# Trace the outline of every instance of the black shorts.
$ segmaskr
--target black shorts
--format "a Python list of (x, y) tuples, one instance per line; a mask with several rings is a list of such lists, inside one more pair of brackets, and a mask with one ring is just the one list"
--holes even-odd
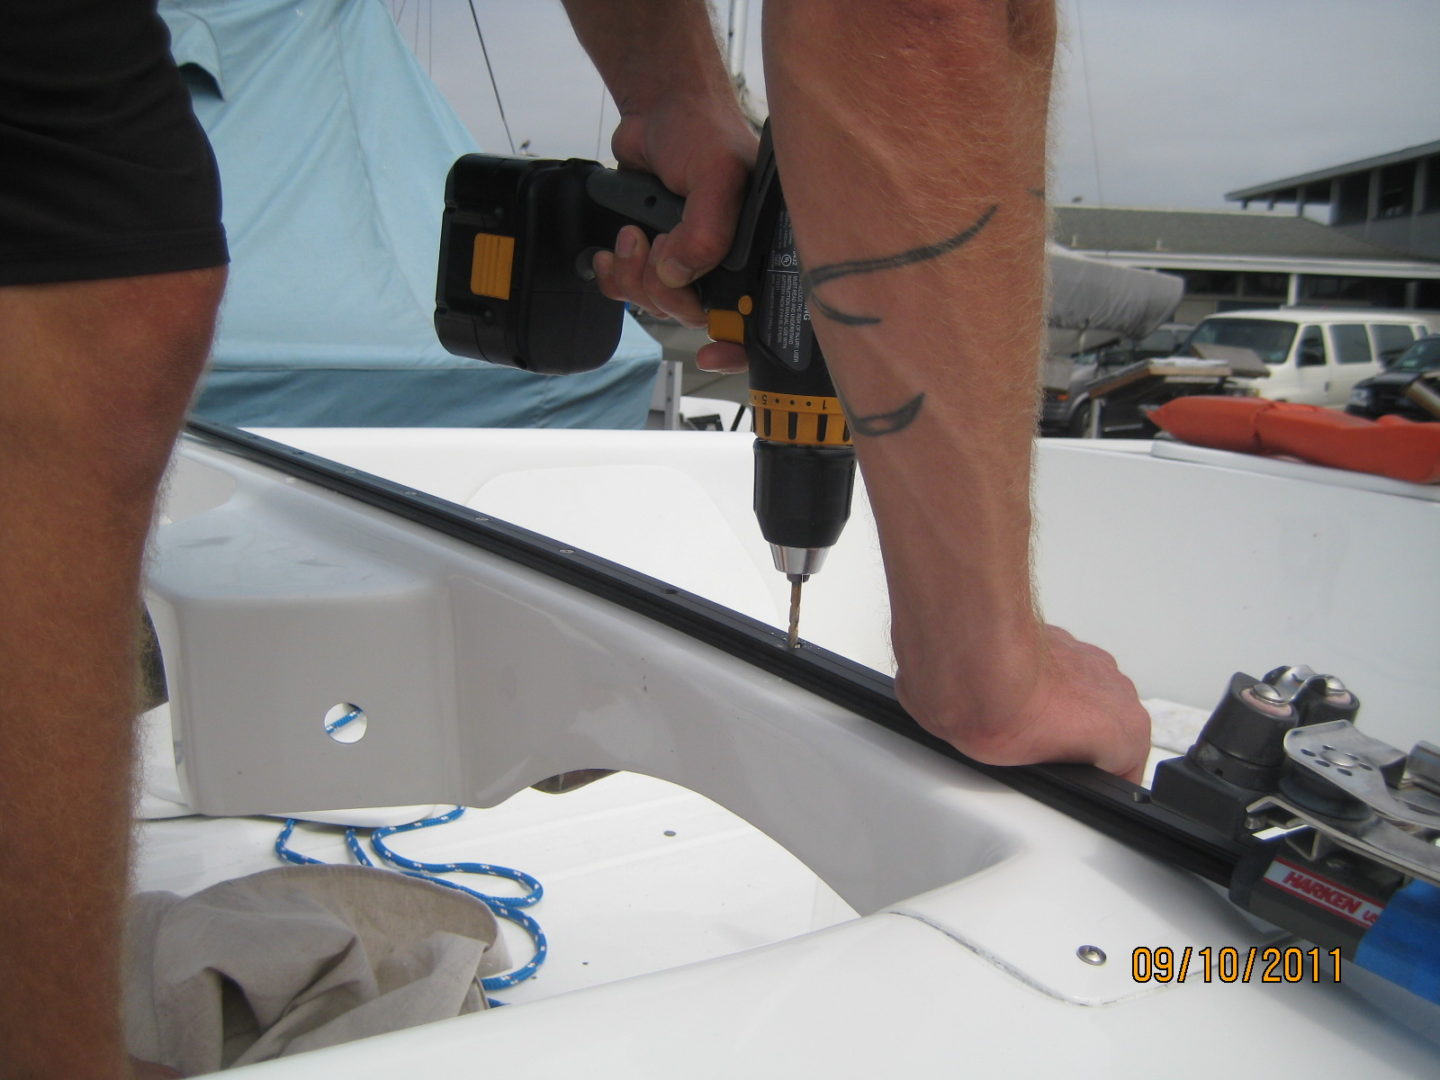
[(123, 277), (223, 265), (227, 258), (215, 161), (169, 50), (169, 34), (155, 11), (156, 0), (5, 0), (0, 5), (0, 285)]

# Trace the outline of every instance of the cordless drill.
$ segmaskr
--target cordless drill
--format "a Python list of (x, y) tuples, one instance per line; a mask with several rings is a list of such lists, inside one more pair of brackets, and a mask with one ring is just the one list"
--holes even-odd
[[(552, 376), (593, 370), (613, 354), (621, 332), (624, 306), (599, 292), (591, 266), (595, 252), (609, 247), (622, 225), (637, 224), (652, 237), (679, 224), (684, 202), (647, 173), (606, 169), (594, 162), (523, 159), (471, 154), (457, 160), (447, 181), (439, 260), (435, 325), (442, 345), (454, 353)], [(819, 568), (849, 517), (856, 463), (850, 430), (812, 329), (790, 223), (776, 171), (767, 123), (732, 247), (720, 266), (696, 282), (712, 338), (743, 345), (749, 364), (750, 403), (754, 414), (754, 510), (777, 567), (791, 582), (788, 646), (796, 647), (801, 584)]]

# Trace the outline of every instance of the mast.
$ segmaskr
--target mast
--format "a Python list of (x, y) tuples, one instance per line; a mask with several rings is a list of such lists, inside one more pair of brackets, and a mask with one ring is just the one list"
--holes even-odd
[(727, 36), (727, 61), (729, 74), (739, 90), (744, 88), (744, 62), (747, 32), (748, 0), (730, 0), (729, 18)]
[(744, 70), (747, 40), (748, 12), (748, 0), (730, 0), (726, 42), (726, 59), (728, 72), (743, 114), (758, 134), (765, 118), (758, 114), (749, 92)]

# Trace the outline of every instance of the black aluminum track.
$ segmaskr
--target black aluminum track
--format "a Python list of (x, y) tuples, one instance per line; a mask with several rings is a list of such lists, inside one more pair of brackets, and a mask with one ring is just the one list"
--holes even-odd
[(1241, 848), (1215, 833), (1149, 801), (1147, 790), (1087, 765), (999, 767), (973, 761), (917, 725), (897, 703), (891, 677), (810, 644), (789, 650), (783, 632), (708, 600), (546, 536), (321, 457), (229, 426), (192, 417), (187, 424), (188, 434), (203, 443), (357, 501), (535, 571), (665, 625), (821, 697), (1058, 810), (1139, 851), (1227, 887)]

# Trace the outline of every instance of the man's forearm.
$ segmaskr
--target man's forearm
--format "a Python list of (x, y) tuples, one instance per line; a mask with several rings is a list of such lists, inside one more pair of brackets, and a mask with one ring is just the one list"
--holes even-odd
[[(851, 423), (880, 533), (890, 593), (899, 696), (917, 720), (974, 756), (1002, 765), (1072, 759), (1137, 777), (1148, 747), (1148, 718), (1111, 657), (1042, 622), (1035, 609), (1030, 570), (1030, 481), (1045, 303), (1046, 126), (1055, 26), (1052, 0), (768, 0), (765, 10), (766, 73), (777, 159), (791, 212), (815, 326)], [(681, 286), (717, 261), (728, 247), (753, 138), (739, 117), (703, 7), (697, 0), (565, 0), (623, 113), (613, 146), (622, 163), (651, 170), (687, 200), (685, 222), (650, 246), (633, 234), (594, 262), (605, 293), (698, 322), (698, 304)], [(714, 370), (729, 370), (739, 350), (720, 343), (696, 360)]]
[(907, 703), (920, 720), (938, 724), (957, 699), (973, 702), (976, 716), (1005, 722), (1004, 709), (986, 704), (1016, 701), (1044, 639), (1031, 594), (1029, 554), (1031, 464), (1036, 384), (1044, 315), (1045, 155), (1053, 18), (1049, 1), (950, 0), (855, 5), (832, 0), (770, 0), (766, 7), (766, 64), (777, 157), (809, 282), (816, 329), (857, 432), (857, 447), (878, 522), (891, 590), (894, 641)]
[(708, 4), (703, 0), (563, 0), (570, 22), (614, 98), (623, 118), (630, 111), (652, 109), (676, 100), (729, 92), (728, 77), (720, 58)]

